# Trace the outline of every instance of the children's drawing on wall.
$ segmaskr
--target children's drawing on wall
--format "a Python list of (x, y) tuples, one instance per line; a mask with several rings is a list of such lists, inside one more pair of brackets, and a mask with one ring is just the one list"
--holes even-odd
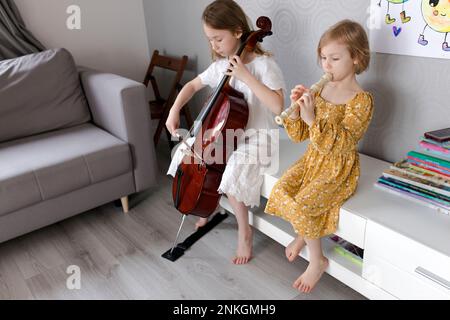
[(449, 32), (450, 34), (450, 0), (372, 0), (371, 5), (371, 21), (377, 22), (370, 25), (370, 39), (372, 50), (376, 52), (450, 59)]
[(401, 23), (406, 23), (410, 21), (412, 18), (406, 15), (405, 7), (405, 3), (409, 1), (407, 0), (380, 0), (378, 4), (379, 7), (381, 7), (381, 2), (385, 1), (386, 3), (387, 1), (387, 12), (385, 18), (385, 23), (387, 24), (391, 24), (397, 21), (396, 20), (395, 18), (391, 17), (390, 12), (390, 7), (392, 4), (395, 5), (401, 4), (402, 5), (402, 9), (400, 13)]
[(423, 46), (427, 46), (429, 42), (425, 38), (425, 33), (427, 29), (431, 29), (436, 32), (441, 33), (444, 39), (442, 45), (442, 50), (449, 52), (450, 48), (447, 41), (447, 36), (450, 31), (450, 0), (444, 1), (446, 0), (422, 0), (422, 14), (426, 24), (422, 32), (419, 37), (418, 43)]

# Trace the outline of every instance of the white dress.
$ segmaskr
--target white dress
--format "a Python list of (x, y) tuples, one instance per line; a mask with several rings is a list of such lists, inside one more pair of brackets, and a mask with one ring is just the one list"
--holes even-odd
[[(229, 84), (235, 89), (243, 93), (249, 109), (249, 117), (244, 137), (239, 140), (237, 149), (229, 156), (218, 192), (232, 196), (249, 207), (259, 206), (263, 179), (263, 175), (273, 170), (277, 170), (278, 161), (278, 139), (279, 129), (274, 120), (275, 115), (259, 100), (246, 84), (232, 77)], [(268, 56), (257, 56), (250, 63), (246, 64), (247, 69), (262, 83), (272, 90), (286, 90), (281, 70), (273, 58)], [(216, 88), (223, 77), (229, 63), (227, 59), (219, 59), (211, 64), (199, 77), (204, 85)], [(167, 174), (175, 177), (176, 171), (184, 156), (182, 150), (187, 147), (183, 146), (177, 148)], [(187, 144), (192, 145), (194, 138), (190, 138)]]

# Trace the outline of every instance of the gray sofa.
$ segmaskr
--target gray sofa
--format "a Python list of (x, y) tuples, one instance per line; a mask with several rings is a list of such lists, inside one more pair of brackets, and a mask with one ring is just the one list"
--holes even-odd
[(142, 84), (119, 76), (86, 69), (78, 69), (71, 54), (66, 49), (55, 49), (10, 60), (0, 61), (0, 243), (5, 241), (115, 200), (121, 199), (126, 212), (128, 195), (147, 189), (156, 183), (156, 158), (150, 130), (150, 117), (145, 95), (145, 88)]

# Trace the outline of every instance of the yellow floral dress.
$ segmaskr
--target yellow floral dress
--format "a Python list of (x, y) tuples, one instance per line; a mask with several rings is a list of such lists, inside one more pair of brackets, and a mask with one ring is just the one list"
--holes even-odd
[(324, 100), (318, 92), (315, 97), (315, 120), (310, 128), (301, 118), (296, 120), (286, 119), (284, 125), (290, 139), (295, 142), (301, 142), (309, 138), (310, 143), (305, 154), (285, 172), (273, 188), (265, 209), (266, 213), (278, 216), (290, 222), (298, 234), (309, 239), (317, 239), (336, 232), (338, 224), (340, 207), (356, 190), (360, 172), (360, 167), (358, 151), (358, 142), (366, 132), (373, 114), (373, 96), (367, 92), (359, 92), (352, 100), (345, 104), (336, 105)]

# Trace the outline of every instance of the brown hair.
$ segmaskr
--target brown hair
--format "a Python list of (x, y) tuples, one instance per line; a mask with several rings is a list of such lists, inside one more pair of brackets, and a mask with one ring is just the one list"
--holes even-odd
[(352, 59), (356, 59), (358, 62), (355, 67), (355, 73), (360, 74), (368, 68), (370, 61), (370, 49), (367, 34), (363, 28), (359, 23), (349, 20), (344, 20), (335, 24), (324, 33), (321, 38), (317, 50), (318, 58), (320, 62), (321, 50), (325, 45), (332, 41), (337, 41), (346, 45), (350, 53)]
[[(202, 21), (213, 29), (224, 30), (228, 30), (233, 33), (237, 32), (241, 32), (244, 34), (248, 33), (252, 31), (248, 18), (241, 7), (233, 0), (215, 0), (206, 7), (202, 15)], [(262, 49), (262, 48), (258, 42), (254, 52), (259, 55), (269, 55), (269, 53)], [(212, 59), (215, 60), (222, 57), (211, 49)]]

